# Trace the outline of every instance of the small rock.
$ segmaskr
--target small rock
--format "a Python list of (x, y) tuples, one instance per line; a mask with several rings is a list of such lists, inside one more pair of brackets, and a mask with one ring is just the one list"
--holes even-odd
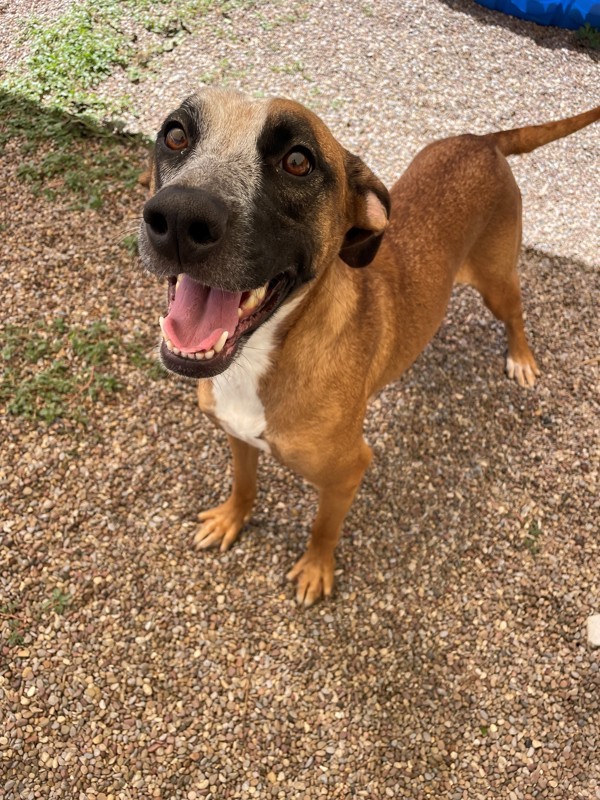
[(588, 643), (593, 647), (600, 647), (600, 614), (594, 614), (587, 618), (587, 631)]

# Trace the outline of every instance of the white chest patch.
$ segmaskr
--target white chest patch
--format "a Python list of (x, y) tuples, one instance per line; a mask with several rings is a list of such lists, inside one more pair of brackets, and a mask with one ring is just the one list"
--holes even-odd
[(213, 395), (215, 403), (214, 411), (222, 426), (229, 434), (252, 445), (270, 454), (270, 448), (267, 440), (262, 438), (267, 426), (263, 405), (258, 393), (258, 387), (261, 379), (266, 373), (271, 365), (272, 354), (277, 344), (277, 331), (282, 322), (297, 306), (302, 299), (302, 295), (274, 313), (246, 342), (240, 355), (228, 370), (213, 379)]

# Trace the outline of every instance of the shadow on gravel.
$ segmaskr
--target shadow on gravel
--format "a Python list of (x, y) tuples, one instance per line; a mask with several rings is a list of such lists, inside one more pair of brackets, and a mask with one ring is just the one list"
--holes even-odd
[(572, 51), (587, 56), (594, 62), (600, 62), (600, 52), (582, 44), (576, 39), (576, 32), (551, 26), (547, 27), (513, 17), (497, 11), (490, 10), (472, 1), (467, 3), (460, 0), (440, 0), (454, 11), (467, 14), (482, 24), (501, 27), (517, 35), (527, 37), (534, 41), (537, 45), (554, 50), (558, 49)]
[(28, 184), (34, 193), (52, 200), (60, 195), (69, 195), (75, 208), (100, 208), (106, 195), (118, 185), (129, 188), (135, 185), (140, 172), (141, 158), (148, 142), (143, 136), (127, 134), (108, 124), (103, 124), (86, 115), (74, 116), (53, 108), (46, 107), (0, 89), (0, 155), (13, 157), (18, 164), (17, 179)]

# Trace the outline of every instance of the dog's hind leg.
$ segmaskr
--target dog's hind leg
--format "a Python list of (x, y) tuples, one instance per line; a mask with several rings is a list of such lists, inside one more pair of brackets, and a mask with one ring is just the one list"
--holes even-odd
[(223, 504), (199, 514), (199, 519), (204, 522), (194, 537), (194, 544), (197, 548), (204, 549), (218, 545), (221, 551), (225, 550), (234, 542), (243, 526), (250, 516), (256, 496), (257, 482), (257, 468), (259, 451), (254, 447), (228, 434), (229, 442), (233, 456), (233, 483), (230, 497)]
[(514, 267), (510, 274), (502, 276), (491, 275), (482, 280), (474, 275), (472, 271), (461, 270), (458, 282), (468, 283), (476, 288), (481, 294), (485, 303), (495, 317), (504, 323), (506, 329), (508, 349), (506, 360), (506, 370), (509, 378), (514, 379), (523, 387), (532, 387), (535, 383), (535, 377), (540, 374), (535, 359), (527, 341), (524, 325), (519, 277)]
[(473, 246), (465, 262), (457, 274), (456, 282), (470, 284), (480, 292), (485, 303), (495, 317), (504, 323), (508, 342), (506, 369), (508, 376), (516, 380), (522, 387), (532, 387), (539, 372), (535, 359), (527, 341), (524, 325), (520, 284), (517, 266), (521, 243), (521, 210), (520, 193), (507, 164), (506, 185), (502, 200), (495, 212), (491, 222)]
[(516, 272), (504, 283), (491, 283), (482, 289), (482, 295), (485, 303), (495, 316), (505, 324), (508, 343), (508, 351), (506, 361), (506, 370), (509, 378), (513, 378), (523, 387), (533, 387), (540, 372), (526, 338), (522, 309), (520, 288), (518, 274)]

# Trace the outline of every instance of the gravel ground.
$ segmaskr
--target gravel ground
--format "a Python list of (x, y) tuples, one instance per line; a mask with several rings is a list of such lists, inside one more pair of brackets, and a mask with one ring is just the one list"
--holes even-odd
[[(419, 149), (435, 138), (466, 132), (478, 133), (559, 119), (600, 104), (599, 52), (573, 48), (573, 32), (548, 29), (495, 13), (463, 0), (397, 0), (375, 3), (365, 0), (342, 2), (293, 0), (282, 6), (261, 3), (257, 10), (233, 12), (225, 18), (215, 10), (199, 24), (198, 32), (155, 64), (155, 76), (133, 87), (120, 72), (103, 87), (108, 96), (131, 95), (130, 127), (153, 134), (168, 111), (203, 82), (222, 83), (250, 92), (294, 97), (321, 114), (341, 141), (362, 156), (388, 185), (399, 176)], [(600, 239), (600, 125), (512, 162), (524, 199), (524, 244), (539, 250), (597, 264)]]
[[(125, 350), (115, 353), (113, 366), (125, 389), (90, 409), (87, 429), (66, 421), (48, 426), (9, 416), (0, 457), (0, 496), (9, 513), (3, 514), (0, 581), (0, 797), (117, 800), (220, 798), (391, 798), (451, 800), (599, 800), (600, 789), (600, 653), (586, 643), (586, 618), (600, 609), (598, 331), (598, 229), (590, 227), (583, 237), (595, 247), (581, 261), (526, 250), (521, 265), (531, 343), (543, 373), (536, 390), (522, 391), (502, 375), (504, 339), (500, 328), (469, 289), (457, 291), (441, 331), (411, 371), (373, 401), (365, 427), (376, 457), (349, 516), (339, 551), (336, 597), (307, 611), (297, 608), (283, 576), (305, 545), (315, 499), (308, 486), (266, 457), (261, 462), (261, 492), (250, 526), (228, 554), (198, 553), (190, 548), (198, 511), (224, 498), (230, 474), (226, 442), (197, 412), (191, 387), (167, 378), (157, 381), (128, 362)], [(110, 326), (125, 343), (139, 334), (152, 342), (165, 295), (118, 243), (135, 228), (144, 193), (115, 193), (103, 213), (70, 211), (66, 202), (35, 199), (16, 181), (17, 141), (1, 160), (0, 219), (5, 254), (0, 286), (6, 309), (0, 328), (63, 316), (71, 324), (114, 318)], [(338, 94), (333, 75), (354, 91), (327, 119), (382, 172), (399, 171), (415, 148), (454, 120), (461, 130), (465, 98), (423, 88), (421, 114), (430, 121), (384, 146), (368, 133), (389, 131), (391, 84), (375, 102), (371, 81), (384, 66), (371, 34), (373, 68), (363, 82), (366, 53), (350, 51), (358, 27), (381, 24), (332, 6), (305, 5), (309, 18), (291, 31), (280, 24), (281, 64), (301, 59), (316, 79), (314, 58), (329, 66), (334, 44), (349, 60), (324, 81), (313, 108)], [(519, 38), (520, 59), (548, 59), (546, 107), (541, 109), (505, 78), (492, 104), (483, 83), (471, 99), (484, 129), (517, 106), (543, 119), (571, 111), (570, 93), (591, 94), (590, 57)], [(457, 54), (457, 30), (475, 31), (496, 71), (518, 37), (513, 32), (431, 2), (431, 15), (447, 22), (448, 49)], [(584, 176), (593, 177), (592, 150), (582, 173), (578, 137), (572, 137), (562, 167), (560, 146), (545, 148), (561, 190), (576, 170), (575, 198), (542, 213), (555, 221), (594, 209), (583, 194)], [(402, 19), (386, 6), (380, 12), (406, 25), (406, 45), (419, 39), (436, 49), (443, 31), (424, 19), (422, 2)], [(171, 65), (185, 70), (186, 45), (164, 60), (161, 80), (142, 85), (152, 115), (178, 86), (170, 83)], [(303, 97), (305, 80), (263, 68), (262, 88)], [(196, 49), (195, 61), (219, 57), (222, 38)], [(55, 589), (72, 598), (61, 614), (47, 604)], [(565, 64), (564, 91), (555, 90), (554, 58)], [(16, 624), (24, 636), (20, 644), (8, 642)], [(234, 31), (245, 43), (242, 14)]]

